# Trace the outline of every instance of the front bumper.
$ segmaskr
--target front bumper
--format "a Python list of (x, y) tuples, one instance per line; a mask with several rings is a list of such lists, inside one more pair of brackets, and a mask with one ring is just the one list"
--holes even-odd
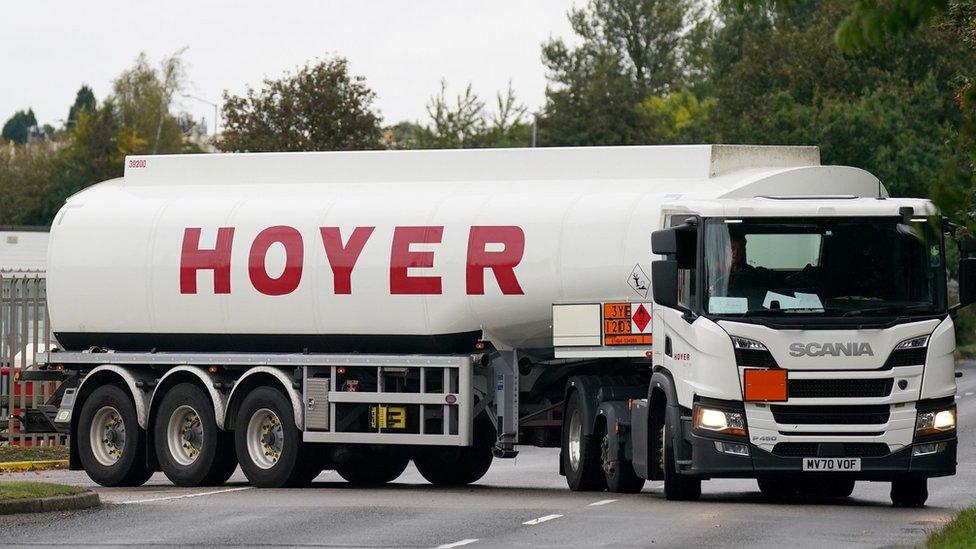
[[(692, 445), (692, 460), (681, 472), (701, 478), (751, 478), (804, 475), (853, 478), (857, 480), (890, 480), (908, 475), (913, 476), (934, 477), (954, 475), (956, 471), (957, 438), (953, 437), (939, 440), (946, 443), (945, 450), (934, 454), (912, 457), (912, 445), (880, 457), (861, 457), (861, 471), (837, 473), (802, 472), (802, 457), (785, 457), (775, 455), (753, 444), (749, 444), (749, 457), (720, 452), (716, 447), (716, 441), (727, 441), (731, 439), (704, 437), (692, 432), (685, 438)], [(828, 454), (832, 457), (846, 457), (833, 454)], [(817, 454), (803, 457), (818, 457)], [(829, 455), (821, 453), (821, 458)]]

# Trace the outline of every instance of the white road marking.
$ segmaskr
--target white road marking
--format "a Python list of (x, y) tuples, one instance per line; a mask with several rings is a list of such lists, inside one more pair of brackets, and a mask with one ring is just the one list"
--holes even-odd
[(614, 502), (619, 501), (616, 499), (604, 499), (606, 500), (602, 500), (594, 502), (588, 505), (588, 507), (592, 507), (605, 505)]
[(462, 546), (467, 545), (479, 541), (476, 537), (475, 539), (465, 539), (455, 542), (441, 545), (436, 549), (451, 549)]
[(137, 500), (114, 502), (120, 504), (137, 504), (182, 499), (198, 497), (246, 490), (252, 489), (252, 486), (231, 488), (206, 492), (179, 495), (175, 496), (170, 496)]
[(966, 391), (965, 396), (971, 396), (975, 393), (971, 392), (967, 392)]
[(558, 514), (552, 514), (541, 517), (523, 522), (523, 525), (536, 525), (544, 522), (562, 517), (564, 515)]

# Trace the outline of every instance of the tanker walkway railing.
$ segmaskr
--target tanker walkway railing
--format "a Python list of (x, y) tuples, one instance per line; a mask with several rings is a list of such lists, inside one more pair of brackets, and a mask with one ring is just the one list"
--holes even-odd
[(67, 435), (54, 433), (36, 434), (25, 433), (19, 420), (29, 410), (44, 404), (57, 389), (58, 383), (53, 381), (38, 382), (19, 381), (18, 373), (33, 367), (38, 354), (47, 351), (52, 347), (53, 339), (48, 321), (45, 273), (32, 271), (0, 271), (0, 445), (41, 446), (67, 444)]

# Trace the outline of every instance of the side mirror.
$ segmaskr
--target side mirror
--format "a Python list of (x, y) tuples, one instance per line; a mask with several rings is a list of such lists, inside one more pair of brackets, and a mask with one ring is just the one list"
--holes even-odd
[(976, 258), (964, 258), (959, 260), (959, 303), (958, 307), (964, 307), (976, 302)]
[(657, 260), (652, 262), (651, 269), (651, 274), (653, 299), (656, 304), (673, 309), (678, 308), (678, 262), (674, 260)]
[(651, 250), (653, 254), (664, 255), (669, 255), (676, 254), (678, 249), (677, 236), (677, 230), (674, 228), (653, 231), (651, 235)]

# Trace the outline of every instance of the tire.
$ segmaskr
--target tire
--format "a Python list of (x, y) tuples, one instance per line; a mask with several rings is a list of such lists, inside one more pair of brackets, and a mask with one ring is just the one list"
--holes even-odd
[(275, 488), (300, 485), (308, 479), (310, 464), (304, 460), (305, 447), (301, 439), (301, 433), (296, 426), (291, 402), (281, 391), (270, 387), (258, 387), (249, 393), (244, 399), (237, 415), (234, 436), (235, 447), (242, 471), (253, 486), (263, 488)]
[(914, 508), (923, 507), (928, 497), (927, 478), (923, 477), (905, 477), (896, 479), (892, 483), (890, 495), (894, 507)]
[(336, 471), (340, 476), (351, 484), (363, 486), (375, 486), (385, 484), (398, 478), (405, 470), (409, 462), (409, 457), (396, 452), (387, 454), (383, 454), (367, 451), (362, 457), (358, 456), (347, 462), (337, 466)]
[(637, 493), (641, 491), (645, 483), (645, 479), (638, 477), (634, 471), (633, 466), (631, 461), (623, 460), (612, 460), (609, 445), (609, 435), (604, 433), (601, 446), (601, 458), (602, 468), (604, 473), (607, 490), (614, 493)]
[(601, 452), (601, 436), (586, 436), (583, 424), (585, 420), (582, 407), (582, 396), (578, 390), (572, 392), (567, 402), (563, 421), (561, 458), (568, 485), (572, 491), (603, 491), (606, 487), (606, 480), (602, 469)]
[(682, 475), (677, 471), (674, 444), (665, 420), (661, 430), (661, 435), (663, 439), (661, 446), (664, 452), (663, 460), (664, 480), (664, 491), (665, 499), (672, 501), (694, 501), (700, 498), (701, 492), (701, 480), (690, 476)]
[(833, 480), (821, 481), (811, 485), (808, 493), (812, 495), (831, 498), (844, 498), (848, 497), (852, 494), (856, 484), (856, 481), (852, 479), (831, 479)]
[(145, 483), (154, 472), (148, 465), (147, 432), (139, 427), (136, 411), (128, 393), (118, 386), (109, 384), (96, 388), (85, 401), (79, 418), (77, 434), (79, 457), (84, 469), (92, 480), (103, 486), (139, 486)]
[(220, 430), (217, 426), (212, 402), (202, 389), (191, 383), (181, 383), (170, 388), (165, 394), (155, 419), (154, 434), (154, 444), (157, 459), (164, 473), (174, 485), (187, 487), (220, 485), (226, 481), (237, 467), (237, 462), (232, 433)]
[(496, 432), (489, 419), (481, 418), (474, 421), (474, 438), (472, 446), (460, 448), (452, 447), (426, 449), (414, 457), (414, 463), (421, 475), (429, 482), (438, 486), (460, 486), (474, 483), (483, 477), (489, 469), (493, 459), (492, 449), (496, 438)]
[(799, 494), (799, 488), (795, 479), (785, 478), (777, 478), (773, 479), (765, 478), (759, 478), (757, 482), (760, 490), (763, 495), (773, 498), (783, 498), (794, 497)]

